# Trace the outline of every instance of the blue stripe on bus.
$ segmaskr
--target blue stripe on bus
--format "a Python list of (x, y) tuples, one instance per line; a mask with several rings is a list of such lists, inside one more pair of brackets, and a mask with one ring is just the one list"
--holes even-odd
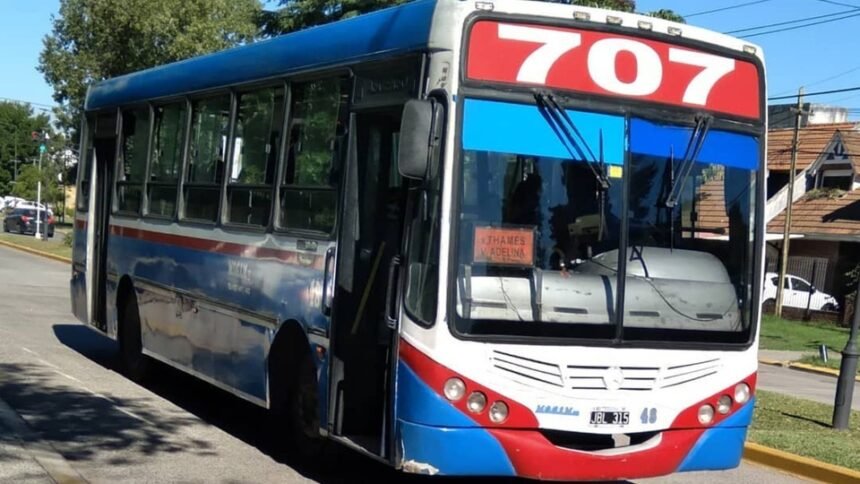
[(398, 401), (397, 405), (398, 435), (401, 443), (403, 461), (431, 465), (442, 475), (481, 475), (512, 476), (517, 475), (503, 447), (486, 429), (475, 426), (475, 422), (458, 410), (427, 386), (410, 367), (401, 361), (398, 366)]
[(430, 28), (436, 4), (436, 0), (419, 0), (395, 7), (316, 27), (310, 28), (271, 39), (114, 78), (96, 84), (89, 91), (86, 102), (86, 110), (92, 110), (241, 83), (276, 77), (291, 73), (368, 60), (377, 57), (391, 58), (398, 55), (425, 49), (428, 45)]
[[(634, 153), (668, 158), (673, 155), (676, 160), (683, 159), (686, 150), (693, 130), (691, 127), (682, 127), (652, 122), (640, 119), (632, 119), (630, 125), (630, 150)], [(755, 137), (741, 134), (715, 130), (710, 130), (706, 137), (698, 158), (699, 163), (713, 163), (731, 167), (753, 170), (757, 169), (759, 165), (760, 153), (758, 141)]]
[[(464, 106), (463, 125), (463, 148), (467, 150), (492, 151), (507, 153), (570, 159), (571, 154), (536, 106), (474, 99), (467, 99)], [(566, 110), (587, 142), (595, 156), (599, 158), (602, 134), (603, 155), (607, 164), (623, 165), (625, 141), (625, 120), (621, 116)], [(588, 154), (583, 146), (582, 151)]]
[(678, 472), (708, 470), (730, 469), (738, 466), (742, 457), (747, 429), (751, 421), (754, 407), (755, 399), (753, 398), (734, 414), (702, 434), (679, 467)]

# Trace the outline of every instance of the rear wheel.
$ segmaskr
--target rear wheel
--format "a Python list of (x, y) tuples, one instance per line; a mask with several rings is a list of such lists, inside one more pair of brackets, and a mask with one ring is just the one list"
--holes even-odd
[(139, 311), (133, 289), (126, 298), (121, 310), (121, 318), (119, 332), (120, 360), (122, 372), (132, 380), (138, 382), (144, 381), (149, 371), (150, 362), (147, 356), (143, 354)]
[(837, 312), (838, 310), (837, 306), (835, 304), (831, 303), (826, 303), (828, 304), (823, 305), (821, 309), (823, 311), (833, 312)]
[(315, 366), (309, 352), (305, 350), (297, 363), (292, 369), (294, 373), (287, 380), (287, 392), (283, 410), (286, 415), (283, 415), (289, 436), (290, 450), (299, 456), (306, 462), (312, 465), (319, 465), (326, 447), (326, 440), (320, 435), (319, 400), (318, 385)]
[(766, 300), (762, 303), (762, 309), (764, 313), (773, 313), (775, 310), (775, 299), (771, 298)]

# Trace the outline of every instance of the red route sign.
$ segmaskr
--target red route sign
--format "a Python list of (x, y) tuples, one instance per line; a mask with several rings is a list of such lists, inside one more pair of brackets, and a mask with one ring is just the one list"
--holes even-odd
[(467, 79), (513, 84), (535, 85), (609, 96), (616, 96), (671, 105), (703, 109), (746, 118), (759, 119), (761, 115), (759, 73), (754, 63), (654, 40), (605, 32), (488, 20), (481, 20), (473, 25), (468, 43), (466, 74)]
[(529, 266), (534, 265), (534, 233), (533, 229), (485, 227), (479, 226), (475, 227), (473, 259), (476, 262), (504, 265)]

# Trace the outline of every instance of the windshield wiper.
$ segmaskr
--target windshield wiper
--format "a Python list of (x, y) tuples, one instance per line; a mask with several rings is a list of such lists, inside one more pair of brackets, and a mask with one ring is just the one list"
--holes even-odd
[(672, 180), (670, 189), (663, 203), (664, 206), (671, 209), (675, 206), (685, 183), (693, 166), (696, 162), (710, 128), (712, 121), (710, 116), (705, 115), (696, 118), (696, 123), (688, 143), (683, 160), (679, 169), (679, 176)]
[(607, 191), (611, 184), (606, 173), (602, 142), (602, 130), (601, 134), (600, 153), (599, 159), (594, 154), (584, 137), (568, 114), (566, 110), (561, 107), (551, 93), (536, 91), (534, 96), (539, 109), (573, 159), (581, 159), (586, 161), (599, 185), (602, 191)]

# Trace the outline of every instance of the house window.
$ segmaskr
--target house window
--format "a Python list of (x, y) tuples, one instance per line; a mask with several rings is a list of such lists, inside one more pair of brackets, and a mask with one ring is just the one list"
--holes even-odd
[(853, 170), (830, 170), (821, 172), (819, 188), (828, 188), (839, 189), (849, 191), (851, 190), (853, 182)]
[(272, 189), (276, 175), (279, 147), (281, 143), (284, 105), (284, 88), (278, 87), (239, 94), (237, 116), (233, 139), (233, 153), (227, 190), (228, 204), (227, 220), (231, 223), (262, 226), (268, 226), (272, 207)]
[(289, 144), (285, 174), (281, 191), (281, 215), (279, 225), (284, 228), (313, 231), (329, 234), (333, 231), (337, 198), (335, 176), (346, 147), (345, 141), (349, 91), (348, 80), (338, 78), (311, 82), (294, 84), (291, 89), (292, 105), (289, 129)]

